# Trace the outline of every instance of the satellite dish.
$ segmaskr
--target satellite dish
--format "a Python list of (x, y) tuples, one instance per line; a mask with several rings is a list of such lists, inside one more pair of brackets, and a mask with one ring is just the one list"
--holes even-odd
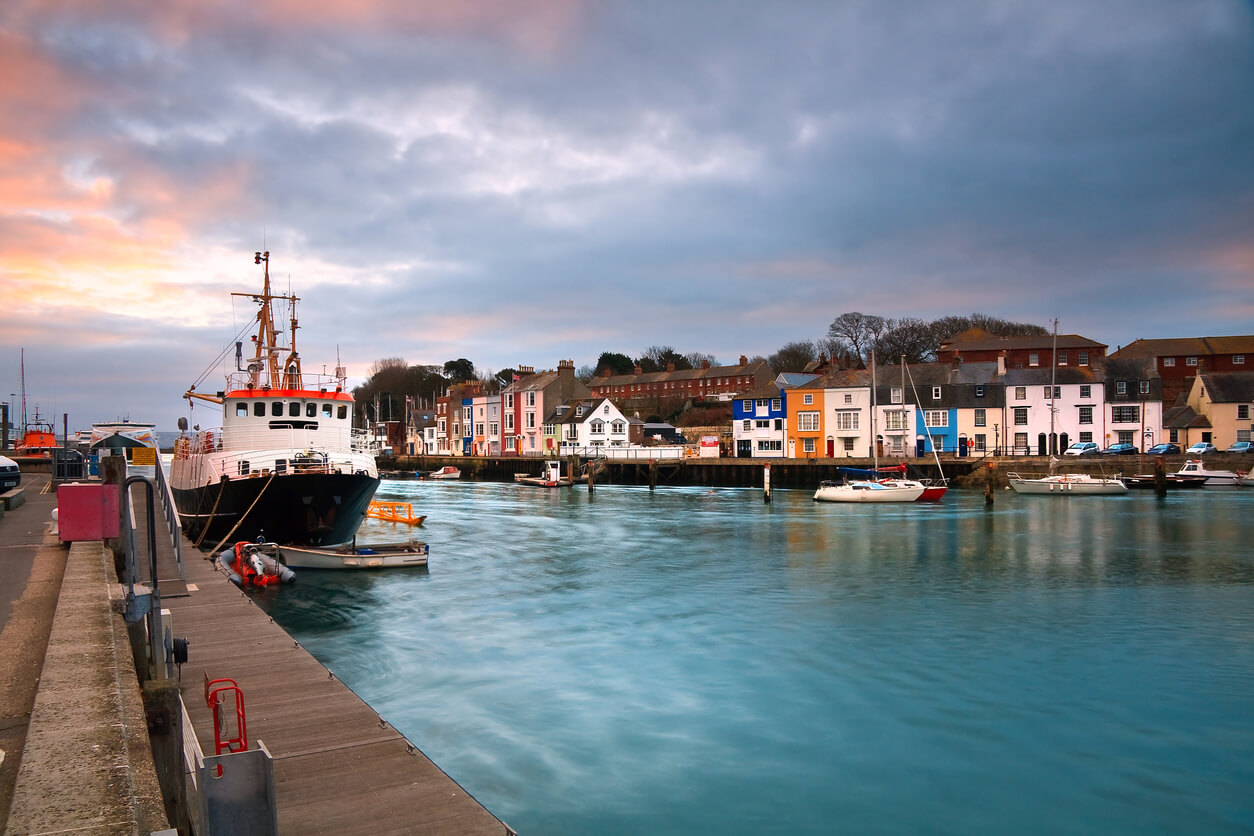
[(177, 425), (180, 431), (186, 431), (188, 428), (188, 422), (186, 417), (180, 416), (177, 421)]

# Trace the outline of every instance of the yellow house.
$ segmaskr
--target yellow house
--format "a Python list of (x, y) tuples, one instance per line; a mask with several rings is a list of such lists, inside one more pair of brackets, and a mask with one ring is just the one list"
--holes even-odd
[(1236, 442), (1254, 440), (1254, 372), (1218, 372), (1197, 374), (1187, 399), (1188, 406), (1209, 423), (1209, 427), (1199, 427), (1186, 442), (1208, 441), (1222, 451)]

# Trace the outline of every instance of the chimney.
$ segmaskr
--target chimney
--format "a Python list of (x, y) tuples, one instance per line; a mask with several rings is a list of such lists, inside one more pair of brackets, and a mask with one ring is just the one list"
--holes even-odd
[(743, 366), (748, 364), (748, 360), (746, 356), (742, 354), (739, 358), (739, 365)]
[(702, 361), (701, 368), (704, 370), (708, 370), (710, 367), (710, 363), (708, 359), (703, 359)]
[(633, 369), (633, 375), (638, 376), (642, 375), (642, 369), (639, 365), (635, 365)]
[(1006, 373), (1006, 352), (1003, 351), (998, 354), (997, 363), (997, 374), (1003, 377)]
[(667, 372), (670, 373), (675, 371), (675, 366), (674, 362), (667, 362)]

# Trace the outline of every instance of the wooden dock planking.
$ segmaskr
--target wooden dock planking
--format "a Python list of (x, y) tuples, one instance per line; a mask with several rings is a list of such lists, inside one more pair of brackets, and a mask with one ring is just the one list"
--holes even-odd
[(192, 724), (207, 754), (213, 751), (212, 715), (203, 698), (204, 676), (235, 679), (244, 696), (249, 742), (263, 741), (274, 757), (280, 831), (286, 833), (378, 834), (382, 833), (499, 834), (512, 832), (315, 659), (186, 541), (184, 545), (185, 580), (195, 588), (181, 597), (163, 597), (163, 605), (171, 610), (175, 634), (189, 640), (189, 662), (183, 666), (181, 688)]

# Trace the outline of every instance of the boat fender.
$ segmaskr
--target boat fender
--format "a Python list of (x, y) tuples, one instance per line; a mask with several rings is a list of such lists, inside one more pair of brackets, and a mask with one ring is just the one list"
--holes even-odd
[(243, 579), (234, 569), (232, 565), (235, 551), (234, 546), (232, 548), (225, 550), (218, 555), (218, 561), (226, 573), (230, 581), (237, 586), (242, 588), (243, 584)]

